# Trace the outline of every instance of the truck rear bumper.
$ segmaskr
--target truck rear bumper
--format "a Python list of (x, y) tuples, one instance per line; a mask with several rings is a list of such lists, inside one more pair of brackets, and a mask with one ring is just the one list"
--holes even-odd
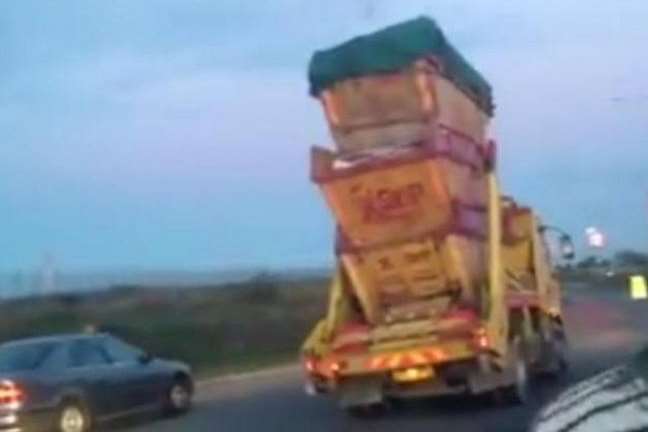
[(385, 396), (402, 399), (403, 399), (451, 395), (464, 394), (470, 393), (467, 384), (451, 385), (440, 379), (433, 379), (413, 384), (409, 384), (405, 386), (390, 386), (385, 389)]
[(489, 392), (502, 387), (509, 385), (513, 382), (513, 378), (509, 371), (500, 371), (490, 368), (486, 370), (478, 366), (476, 362), (466, 368), (465, 374), (458, 374), (453, 376), (441, 375), (429, 380), (402, 385), (391, 382), (384, 389), (386, 397), (405, 398), (413, 398), (452, 395), (462, 394), (477, 395)]
[(394, 380), (391, 371), (383, 371), (364, 375), (348, 376), (342, 376), (335, 379), (328, 379), (324, 377), (308, 376), (306, 382), (307, 393), (311, 395), (326, 393), (335, 393), (339, 398), (340, 404), (345, 407), (379, 402), (385, 398), (413, 398), (465, 394), (478, 395), (509, 385), (514, 382), (514, 376), (507, 370), (499, 370), (493, 367), (489, 357), (482, 357), (439, 364), (434, 366), (435, 373), (433, 378), (417, 381), (404, 383)]

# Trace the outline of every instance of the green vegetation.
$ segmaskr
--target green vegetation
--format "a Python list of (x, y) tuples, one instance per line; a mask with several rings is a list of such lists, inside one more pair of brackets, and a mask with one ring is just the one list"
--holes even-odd
[[(565, 287), (584, 285), (594, 288), (610, 289), (615, 290), (627, 290), (630, 276), (636, 274), (642, 274), (648, 276), (648, 267), (632, 269), (631, 271), (607, 267), (595, 268), (579, 268), (561, 269), (560, 274), (562, 281), (566, 283)], [(612, 273), (608, 272), (612, 269)]]
[(596, 270), (603, 270), (607, 271), (612, 269), (618, 272), (632, 273), (633, 272), (640, 272), (648, 270), (648, 254), (643, 252), (629, 249), (625, 249), (616, 252), (611, 258), (600, 256), (589, 255), (584, 257), (572, 266), (562, 267), (562, 269), (574, 270), (585, 270), (589, 271)]
[(606, 289), (627, 289), (630, 276), (640, 274), (648, 277), (648, 254), (638, 251), (627, 249), (618, 251), (609, 258), (604, 256), (595, 256), (593, 255), (585, 256), (575, 263), (558, 266), (558, 270), (562, 280), (568, 283), (585, 284), (594, 287), (598, 287)]
[[(102, 331), (108, 331), (159, 356), (184, 360), (194, 367), (198, 375), (212, 375), (256, 369), (296, 360), (302, 342), (317, 320), (324, 316), (327, 300), (328, 280), (324, 278), (281, 279), (261, 274), (245, 282), (190, 288), (151, 288), (136, 286), (117, 286), (105, 292), (62, 295), (6, 301), (0, 304), (2, 323), (0, 327), (0, 342), (23, 337), (80, 331), (91, 326)], [(609, 288), (626, 289), (628, 273), (620, 272), (611, 277), (606, 276), (604, 269), (573, 267), (561, 269), (561, 278), (566, 282), (573, 282)]]
[(160, 356), (184, 360), (191, 364), (199, 374), (213, 374), (252, 369), (295, 360), (301, 343), (317, 319), (323, 316), (327, 298), (327, 280), (320, 278), (296, 280), (280, 280), (267, 275), (261, 275), (246, 282), (215, 286), (177, 289), (128, 286), (113, 287), (110, 291), (90, 294), (73, 294), (9, 301), (0, 305), (2, 324), (0, 328), (0, 341), (24, 337), (65, 332), (76, 332), (90, 326), (115, 334)]

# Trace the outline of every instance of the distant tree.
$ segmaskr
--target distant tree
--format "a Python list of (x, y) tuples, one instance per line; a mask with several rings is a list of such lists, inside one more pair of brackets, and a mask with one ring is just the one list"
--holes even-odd
[(622, 250), (618, 252), (614, 255), (614, 261), (617, 265), (622, 266), (648, 266), (648, 254), (641, 252), (627, 249), (629, 250)]
[(251, 277), (248, 281), (237, 284), (235, 300), (238, 301), (251, 304), (258, 304), (269, 305), (277, 303), (281, 296), (279, 286), (279, 278), (271, 273), (265, 272), (261, 272)]
[(580, 269), (591, 269), (609, 267), (611, 263), (610, 260), (604, 258), (600, 258), (593, 256), (588, 256), (583, 259), (576, 264), (576, 267)]
[(597, 261), (596, 257), (592, 256), (588, 256), (579, 261), (576, 266), (580, 269), (587, 269), (595, 267)]
[(556, 265), (556, 269), (561, 272), (567, 272), (572, 270), (574, 266), (570, 263), (561, 263), (563, 264), (558, 264)]

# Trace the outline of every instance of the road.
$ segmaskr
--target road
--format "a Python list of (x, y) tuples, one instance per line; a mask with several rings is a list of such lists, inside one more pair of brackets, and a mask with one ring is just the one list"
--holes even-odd
[(324, 398), (308, 398), (302, 393), (300, 373), (298, 367), (289, 367), (255, 376), (229, 379), (202, 386), (198, 394), (195, 410), (186, 417), (168, 420), (143, 419), (136, 424), (119, 427), (119, 432), (195, 432), (225, 431), (230, 432), (298, 432), (360, 432), (364, 431), (387, 432), (410, 432), (444, 430), (453, 432), (494, 431), (502, 432), (525, 431), (535, 412), (565, 386), (618, 363), (648, 340), (643, 331), (648, 323), (648, 303), (632, 302), (621, 294), (608, 291), (591, 291), (583, 287), (576, 287), (570, 292), (566, 307), (567, 320), (572, 352), (572, 369), (563, 380), (536, 383), (537, 392), (527, 406), (509, 407), (498, 407), (485, 398), (447, 398), (407, 402), (394, 411), (378, 418), (361, 420), (350, 418), (336, 408), (334, 401)]

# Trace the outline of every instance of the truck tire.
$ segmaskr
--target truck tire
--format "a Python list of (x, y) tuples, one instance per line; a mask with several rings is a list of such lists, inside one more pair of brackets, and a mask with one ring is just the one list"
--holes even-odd
[(529, 390), (529, 370), (524, 348), (521, 339), (518, 337), (513, 340), (510, 347), (511, 353), (510, 366), (512, 375), (514, 379), (513, 383), (507, 387), (503, 389), (504, 397), (507, 402), (514, 404), (523, 404), (527, 402)]
[(345, 409), (346, 414), (350, 417), (358, 419), (371, 419), (383, 416), (391, 410), (392, 406), (389, 402), (385, 400), (383, 402), (365, 405), (359, 405), (355, 406), (347, 407)]
[(337, 386), (338, 403), (350, 416), (363, 418), (373, 417), (386, 411), (388, 403), (384, 393), (384, 378), (381, 374), (380, 375), (367, 376), (350, 378), (340, 381)]
[(547, 369), (547, 373), (552, 377), (558, 377), (564, 374), (569, 369), (569, 349), (565, 332), (561, 325), (557, 324), (554, 324), (551, 333), (551, 339), (548, 344), (551, 352), (551, 358), (549, 367)]

